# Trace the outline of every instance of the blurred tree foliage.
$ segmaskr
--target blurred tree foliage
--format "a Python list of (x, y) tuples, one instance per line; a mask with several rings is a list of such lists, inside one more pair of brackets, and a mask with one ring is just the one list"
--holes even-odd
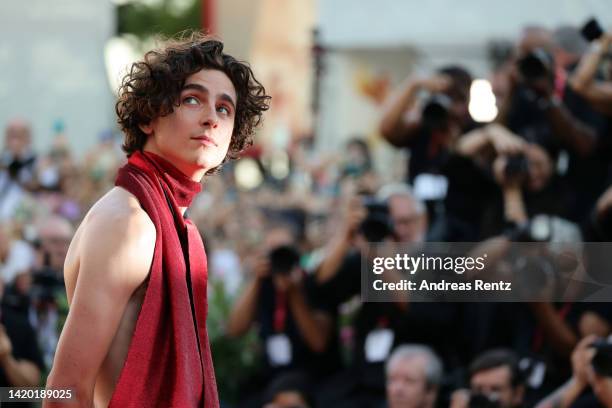
[(136, 36), (142, 41), (156, 34), (161, 34), (165, 36), (170, 36), (187, 29), (201, 29), (201, 0), (162, 0), (152, 1), (132, 0), (117, 6), (118, 34), (132, 34)]
[(256, 330), (252, 329), (240, 338), (230, 338), (225, 334), (226, 326), (233, 305), (237, 300), (235, 296), (231, 296), (226, 293), (222, 280), (209, 279), (209, 305), (207, 321), (207, 325), (219, 395), (221, 400), (227, 403), (237, 403), (236, 397), (240, 395), (240, 389), (258, 370), (262, 362), (262, 351)]

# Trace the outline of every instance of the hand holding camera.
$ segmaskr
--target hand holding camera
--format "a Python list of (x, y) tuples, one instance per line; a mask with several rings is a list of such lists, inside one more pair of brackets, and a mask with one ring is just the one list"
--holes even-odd
[(346, 209), (344, 213), (343, 224), (341, 225), (343, 237), (348, 240), (352, 240), (359, 231), (360, 226), (367, 214), (367, 211), (362, 202), (361, 198), (355, 196), (349, 199), (346, 205)]
[(245, 264), (246, 268), (254, 279), (262, 280), (270, 276), (270, 270), (271, 266), (270, 264), (269, 257), (264, 253), (260, 252), (253, 255), (246, 260)]
[(300, 254), (298, 250), (292, 246), (286, 245), (282, 245), (271, 250), (268, 255), (269, 268), (269, 272), (275, 283), (276, 288), (283, 292), (287, 292), (300, 286), (303, 278), (303, 273), (299, 264), (300, 258)]
[(554, 92), (555, 69), (553, 56), (546, 50), (542, 48), (536, 48), (522, 57), (517, 61), (517, 65), (520, 82), (526, 86), (525, 95), (528, 99), (536, 102), (541, 98), (550, 98)]
[(417, 86), (421, 89), (425, 90), (433, 94), (443, 92), (447, 90), (452, 86), (452, 82), (449, 76), (442, 74), (436, 74), (436, 75), (419, 79), (416, 80)]
[(486, 133), (492, 146), (493, 146), (497, 155), (517, 155), (523, 152), (526, 142), (522, 138), (508, 130), (507, 127), (494, 123), (487, 126)]
[(591, 346), (598, 337), (591, 335), (582, 339), (575, 348), (571, 356), (571, 360), (574, 380), (581, 386), (586, 386), (589, 382), (588, 374), (591, 361), (596, 351)]
[(504, 188), (520, 188), (528, 176), (528, 163), (525, 155), (521, 152), (513, 155), (501, 155), (496, 158), (493, 164), (493, 171), (494, 177), (497, 183)]

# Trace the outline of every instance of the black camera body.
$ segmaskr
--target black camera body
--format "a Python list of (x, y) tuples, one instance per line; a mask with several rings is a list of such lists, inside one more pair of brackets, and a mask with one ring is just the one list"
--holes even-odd
[(273, 249), (269, 252), (268, 257), (270, 264), (270, 272), (272, 276), (277, 275), (288, 275), (295, 267), (299, 265), (301, 255), (297, 248), (289, 245), (282, 245)]
[(553, 57), (549, 52), (542, 48), (536, 48), (517, 61), (518, 69), (523, 79), (527, 85), (533, 84), (535, 82), (541, 80), (554, 81), (554, 61)]
[(509, 156), (506, 165), (504, 169), (504, 175), (506, 179), (525, 178), (528, 174), (529, 169), (528, 166), (528, 160), (524, 154), (520, 153), (515, 155)]
[(604, 33), (604, 31), (599, 23), (595, 18), (591, 18), (591, 19), (587, 21), (580, 31), (582, 35), (587, 41), (591, 42), (600, 38)]
[(423, 126), (429, 129), (444, 129), (448, 127), (452, 102), (450, 97), (442, 93), (438, 93), (431, 95), (424, 105), (422, 112), (422, 120)]
[(597, 340), (591, 344), (591, 347), (595, 349), (596, 352), (592, 359), (591, 364), (594, 370), (598, 375), (606, 377), (612, 377), (612, 344), (607, 340)]
[(367, 197), (363, 199), (363, 204), (367, 211), (367, 215), (360, 225), (359, 230), (364, 236), (368, 242), (382, 242), (386, 238), (393, 235), (393, 229), (392, 222), (389, 215), (389, 210), (387, 204), (372, 197)]

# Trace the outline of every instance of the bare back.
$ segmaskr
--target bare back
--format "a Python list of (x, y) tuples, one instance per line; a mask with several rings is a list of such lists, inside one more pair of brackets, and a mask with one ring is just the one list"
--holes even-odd
[[(95, 407), (106, 407), (109, 403), (127, 354), (147, 287), (149, 272), (155, 244), (155, 229), (153, 223), (132, 194), (121, 188), (115, 187), (99, 200), (90, 210), (79, 227), (70, 245), (65, 262), (64, 275), (70, 311), (59, 344), (50, 379), (55, 386), (70, 385), (82, 390), (80, 394), (88, 394), (86, 400), (92, 400)], [(80, 379), (66, 372), (66, 365), (74, 366), (73, 358), (80, 359), (77, 364), (84, 373), (82, 384), (72, 384)], [(92, 344), (85, 339), (79, 340), (79, 332), (85, 330), (94, 331), (96, 343)]]

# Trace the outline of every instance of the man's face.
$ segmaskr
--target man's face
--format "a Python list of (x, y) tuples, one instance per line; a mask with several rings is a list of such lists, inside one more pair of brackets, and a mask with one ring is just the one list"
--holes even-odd
[(408, 197), (399, 195), (390, 197), (388, 203), (389, 211), (393, 226), (398, 242), (406, 243), (421, 242), (423, 240), (427, 226), (426, 213), (418, 213), (414, 200)]
[(13, 156), (19, 157), (26, 153), (30, 145), (31, 139), (30, 134), (30, 130), (27, 124), (17, 121), (16, 122), (9, 124), (6, 129), (5, 140), (5, 147)]
[(264, 406), (264, 408), (308, 408), (309, 406), (300, 393), (291, 391), (284, 391), (277, 394), (272, 401)]
[(519, 406), (522, 401), (522, 387), (513, 387), (511, 381), (511, 369), (507, 366), (500, 366), (475, 373), (470, 380), (472, 392), (484, 395), (499, 402), (502, 407), (508, 407)]
[(465, 125), (470, 119), (469, 109), (470, 95), (470, 89), (468, 86), (467, 88), (460, 85), (456, 85), (451, 88), (449, 95), (452, 99), (451, 110), (452, 117), (456, 118), (461, 126)]
[(397, 361), (390, 366), (387, 375), (387, 380), (386, 387), (388, 404), (389, 408), (423, 408), (433, 406), (435, 399), (436, 393), (435, 389), (428, 388), (426, 378), (426, 367), (427, 361), (425, 357), (421, 356), (417, 356)]
[(149, 135), (144, 150), (158, 154), (169, 161), (184, 173), (197, 181), (209, 170), (219, 165), (226, 156), (233, 133), (237, 99), (235, 88), (226, 74), (217, 70), (203, 69), (187, 78), (183, 89), (179, 97), (179, 104), (171, 114), (154, 119), (150, 124), (141, 126), (142, 130)]

